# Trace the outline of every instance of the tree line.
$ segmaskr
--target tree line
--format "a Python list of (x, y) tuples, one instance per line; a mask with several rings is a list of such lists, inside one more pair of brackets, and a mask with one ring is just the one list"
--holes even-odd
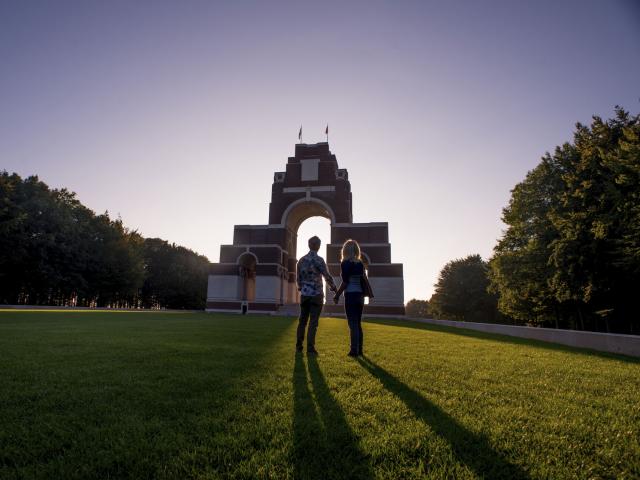
[(99, 215), (81, 204), (73, 192), (64, 189), (51, 189), (35, 175), (25, 178), (3, 171), (0, 175), (0, 304), (143, 308), (204, 309), (209, 261), (206, 257), (184, 248), (157, 238), (144, 238), (135, 231), (126, 228), (120, 219), (112, 219), (107, 212)]
[(590, 125), (576, 124), (573, 140), (544, 155), (539, 163), (512, 191), (509, 203), (503, 210), (502, 219), (507, 228), (495, 247), (491, 258), (485, 262), (478, 254), (446, 263), (440, 274), (430, 301), (413, 300), (407, 305), (409, 313), (442, 318), (634, 334), (640, 334), (640, 306), (636, 297), (640, 289), (640, 118), (616, 106), (614, 118), (606, 120), (594, 115)]

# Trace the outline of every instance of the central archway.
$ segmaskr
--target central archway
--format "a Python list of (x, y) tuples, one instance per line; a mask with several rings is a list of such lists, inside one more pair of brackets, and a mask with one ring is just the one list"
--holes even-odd
[(323, 200), (318, 198), (311, 197), (307, 198), (302, 198), (294, 201), (284, 210), (280, 224), (295, 232), (303, 221), (316, 216), (327, 218), (332, 224), (336, 223), (336, 216), (333, 210), (329, 204)]
[[(323, 242), (323, 247), (322, 251), (326, 252), (326, 248), (330, 241), (331, 226), (335, 223), (335, 215), (331, 207), (325, 202), (319, 199), (311, 198), (303, 198), (292, 203), (285, 211), (282, 216), (281, 224), (287, 229), (288, 235), (286, 248), (289, 258), (298, 259), (302, 255), (306, 253), (306, 244), (301, 251), (298, 247), (301, 241), (299, 238), (300, 228), (304, 223), (315, 218), (323, 218), (329, 220), (329, 225), (325, 237), (318, 235)], [(312, 233), (309, 237), (313, 236)]]
[(309, 251), (308, 244), (308, 239), (314, 236), (318, 236), (321, 241), (321, 250), (318, 252), (326, 261), (327, 257), (328, 245), (330, 244), (331, 226), (329, 219), (319, 216), (313, 216), (306, 219), (300, 224), (296, 233), (297, 238), (296, 247), (292, 255), (298, 260)]
[(257, 258), (254, 254), (247, 252), (238, 257), (239, 273), (242, 280), (240, 283), (240, 297), (243, 302), (255, 301), (255, 286), (256, 272)]

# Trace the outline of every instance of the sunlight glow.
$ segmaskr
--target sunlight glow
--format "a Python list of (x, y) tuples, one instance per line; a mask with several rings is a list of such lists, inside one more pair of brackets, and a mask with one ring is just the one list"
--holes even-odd
[(321, 217), (311, 217), (303, 222), (298, 229), (297, 248), (297, 253), (298, 259), (309, 251), (308, 244), (308, 239), (315, 235), (321, 239), (322, 243), (319, 253), (319, 255), (326, 260), (326, 247), (329, 242), (330, 244), (330, 235), (331, 231), (330, 227), (330, 223), (328, 219)]

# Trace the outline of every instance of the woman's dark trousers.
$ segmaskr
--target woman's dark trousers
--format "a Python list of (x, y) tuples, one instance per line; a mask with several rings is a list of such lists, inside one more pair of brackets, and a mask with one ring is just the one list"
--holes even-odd
[(363, 351), (363, 332), (361, 324), (362, 315), (364, 303), (364, 296), (360, 293), (345, 293), (345, 311), (347, 318), (350, 331), (350, 352), (362, 355)]

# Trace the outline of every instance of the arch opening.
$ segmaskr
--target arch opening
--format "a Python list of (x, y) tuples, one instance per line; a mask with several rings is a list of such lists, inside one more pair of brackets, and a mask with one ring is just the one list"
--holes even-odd
[(241, 254), (237, 261), (238, 265), (240, 279), (239, 286), (240, 287), (239, 298), (243, 301), (255, 301), (256, 267), (257, 261), (255, 255), (248, 253)]
[[(321, 199), (311, 197), (298, 200), (292, 203), (285, 211), (282, 218), (282, 224), (286, 226), (291, 235), (287, 247), (290, 258), (297, 259), (308, 252), (308, 246), (307, 241), (311, 236), (316, 235), (321, 239), (322, 243), (321, 250), (321, 255), (326, 255), (326, 245), (331, 241), (330, 226), (335, 223), (335, 214), (329, 205)], [(306, 223), (310, 221), (309, 225), (314, 226), (301, 230), (301, 226)], [(313, 233), (313, 228), (318, 228), (323, 235), (317, 233)], [(329, 219), (328, 223), (320, 219)]]
[(302, 256), (307, 254), (309, 250), (308, 245), (309, 237), (318, 236), (321, 241), (321, 247), (319, 253), (327, 262), (327, 246), (330, 242), (331, 238), (331, 224), (327, 217), (315, 215), (304, 219), (299, 225), (297, 229), (294, 233), (296, 240), (293, 242), (295, 246), (295, 250), (293, 254), (297, 261)]
[(329, 204), (318, 198), (310, 197), (300, 199), (295, 201), (289, 205), (283, 214), (282, 219), (282, 225), (286, 226), (291, 232), (296, 232), (301, 224), (309, 218), (316, 216), (323, 217), (329, 219), (331, 223), (336, 223), (335, 214)]
[(296, 246), (296, 259), (298, 259), (309, 251), (308, 244), (308, 240), (313, 236), (318, 236), (322, 242), (319, 253), (326, 261), (327, 253), (327, 246), (330, 242), (331, 230), (331, 223), (325, 218), (317, 216), (313, 216), (306, 219), (301, 223), (296, 233), (297, 237)]

